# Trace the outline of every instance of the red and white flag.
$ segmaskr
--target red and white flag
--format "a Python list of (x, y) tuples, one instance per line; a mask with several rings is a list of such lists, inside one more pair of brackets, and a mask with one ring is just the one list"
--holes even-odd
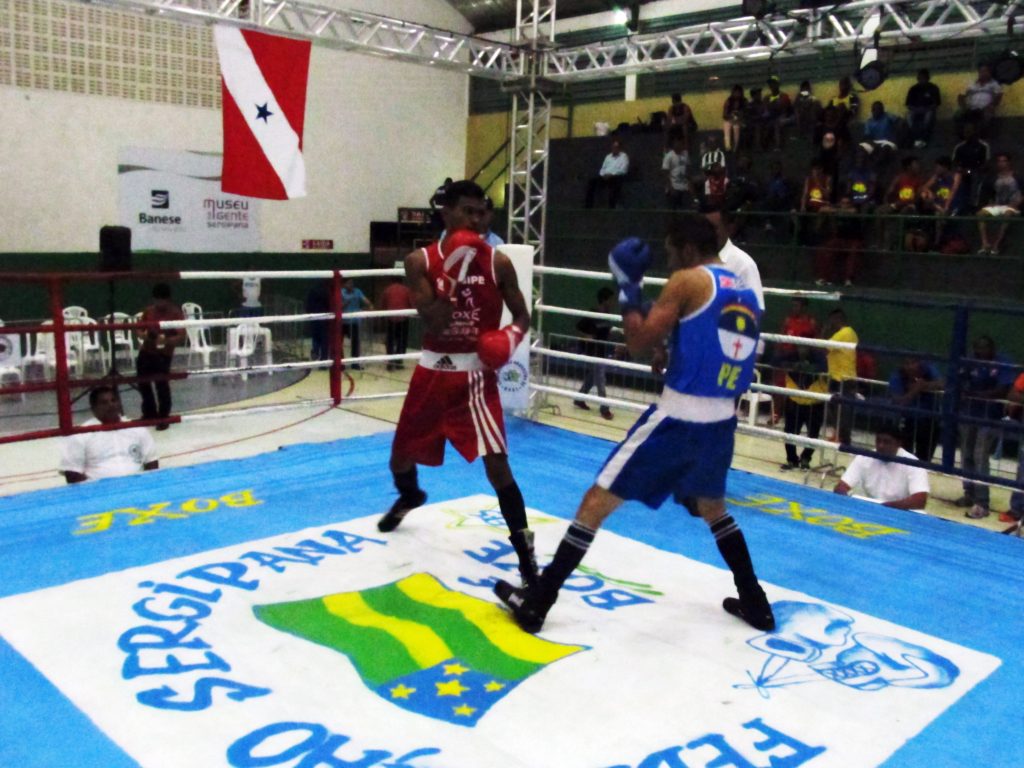
[(311, 42), (270, 35), (225, 25), (216, 25), (214, 31), (222, 77), (223, 123), (223, 154), (222, 191), (235, 194), (265, 199), (287, 199), (306, 196), (306, 177), (302, 151), (303, 126)]

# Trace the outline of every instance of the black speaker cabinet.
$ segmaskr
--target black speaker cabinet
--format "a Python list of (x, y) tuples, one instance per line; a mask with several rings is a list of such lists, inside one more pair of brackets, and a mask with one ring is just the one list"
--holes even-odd
[(127, 227), (107, 225), (100, 228), (100, 248), (99, 271), (104, 272), (115, 272), (130, 271), (132, 267), (131, 229)]

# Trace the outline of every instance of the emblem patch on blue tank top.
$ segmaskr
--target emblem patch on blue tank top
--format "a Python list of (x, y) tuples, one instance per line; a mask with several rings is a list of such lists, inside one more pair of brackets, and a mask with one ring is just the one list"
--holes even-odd
[(723, 354), (729, 359), (735, 361), (743, 361), (752, 355), (756, 349), (758, 337), (758, 323), (756, 314), (748, 307), (742, 304), (732, 303), (723, 307), (718, 322), (718, 336)]

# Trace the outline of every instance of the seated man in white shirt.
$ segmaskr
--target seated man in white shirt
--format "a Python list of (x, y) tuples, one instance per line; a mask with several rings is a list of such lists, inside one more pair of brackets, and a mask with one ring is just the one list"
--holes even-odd
[[(145, 428), (140, 427), (120, 430), (102, 431), (75, 434), (65, 439), (62, 445), (59, 469), (69, 484), (102, 478), (122, 476), (158, 468), (158, 458), (153, 438)], [(110, 386), (101, 386), (92, 390), (89, 396), (90, 406), (94, 417), (86, 421), (82, 426), (93, 426), (101, 424), (115, 424), (123, 421), (122, 406), (117, 390)]]
[[(928, 472), (923, 468), (883, 459), (878, 459), (866, 456), (856, 456), (834, 489), (835, 494), (848, 495), (856, 488), (860, 489), (864, 497), (892, 508), (912, 510), (924, 510), (929, 492)], [(875, 446), (877, 452), (885, 457), (897, 457), (916, 461), (915, 456), (901, 447), (898, 426), (886, 424), (876, 429)]]
[(599, 187), (605, 187), (608, 191), (608, 208), (616, 208), (621, 194), (623, 182), (629, 170), (629, 157), (622, 149), (621, 141), (614, 139), (611, 144), (611, 152), (605, 156), (598, 176), (591, 178), (588, 183), (585, 200), (585, 208), (594, 208), (595, 196)]

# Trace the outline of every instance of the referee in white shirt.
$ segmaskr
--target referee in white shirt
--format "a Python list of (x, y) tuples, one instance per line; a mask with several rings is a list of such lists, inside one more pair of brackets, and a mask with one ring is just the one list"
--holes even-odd
[[(152, 435), (144, 428), (138, 427), (120, 430), (100, 431), (76, 434), (66, 438), (62, 444), (59, 469), (69, 484), (102, 478), (122, 476), (159, 468), (158, 457)], [(91, 426), (103, 424), (115, 424), (123, 421), (121, 401), (116, 389), (110, 386), (100, 386), (90, 391), (89, 400), (94, 418), (88, 420), (81, 426)]]
[(876, 429), (875, 450), (885, 458), (880, 459), (859, 455), (855, 457), (833, 490), (836, 494), (849, 495), (855, 489), (860, 489), (866, 498), (892, 508), (912, 510), (923, 510), (926, 505), (930, 489), (927, 471), (921, 467), (887, 460), (894, 457), (916, 461), (915, 456), (901, 447), (898, 425), (884, 424)]

